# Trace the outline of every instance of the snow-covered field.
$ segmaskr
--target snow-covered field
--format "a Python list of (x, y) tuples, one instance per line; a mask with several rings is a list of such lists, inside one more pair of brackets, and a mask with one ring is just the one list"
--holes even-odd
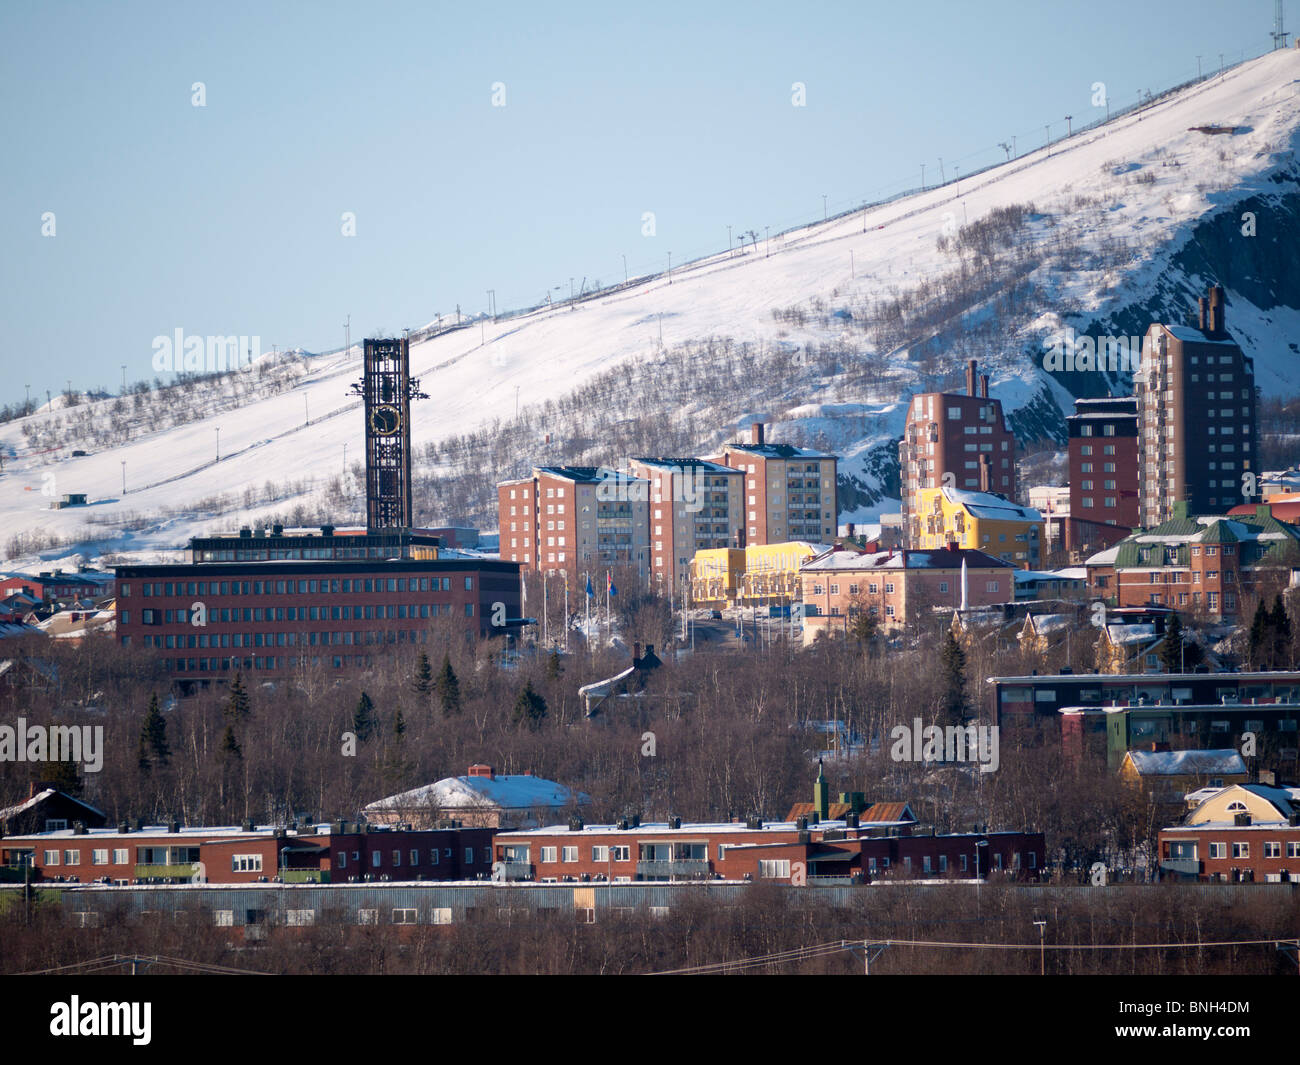
[[(1268, 175), (1293, 164), (1300, 113), (1300, 51), (1274, 52), (1137, 112), (968, 179), (785, 234), (735, 253), (723, 253), (610, 295), (437, 336), (412, 348), (412, 371), (431, 398), (412, 406), (415, 446), (513, 416), (516, 407), (555, 397), (620, 362), (653, 353), (663, 346), (710, 337), (802, 345), (839, 339), (862, 348), (863, 332), (817, 320), (801, 326), (775, 320), (771, 311), (821, 300), (831, 310), (913, 285), (952, 268), (952, 255), (937, 248), (938, 236), (1004, 205), (1028, 203), (1095, 243), (1121, 232), (1139, 255), (1123, 270), (1056, 271), (1033, 279), (1046, 300), (1031, 329), (1006, 338), (979, 357), (991, 369), (993, 394), (1014, 410), (1046, 389), (1064, 407), (1070, 397), (1027, 358), (1024, 351), (1066, 320), (1055, 308), (1070, 308), (1076, 318), (1140, 299), (1199, 218), (1252, 192), (1277, 193)], [(22, 425), (63, 416), (60, 406), (0, 427), (0, 547), (16, 533), (45, 530), (62, 538), (84, 538), (82, 553), (150, 553), (182, 546), (190, 535), (257, 519), (257, 509), (215, 518), (199, 509), (201, 500), (271, 481), (308, 481), (318, 492), (333, 477), (362, 458), (362, 419), (348, 388), (360, 375), (360, 344), (350, 351), (302, 358), (302, 374), (288, 390), (74, 459), (70, 445), (38, 453), (28, 448)], [(795, 424), (832, 440), (852, 474), (872, 449), (901, 434), (905, 395), (842, 395), (829, 391), (805, 396), (785, 410), (771, 411), (770, 440)], [(1258, 309), (1229, 288), (1230, 330), (1256, 362), (1257, 381), (1266, 396), (1300, 392), (1291, 340), (1300, 335), (1300, 308)], [(48, 503), (65, 493), (86, 493), (91, 505), (52, 511)], [(899, 353), (897, 380), (920, 382), (916, 366)], [(1188, 129), (1212, 123), (1238, 127), (1234, 135), (1211, 136)], [(887, 505), (841, 515), (841, 520), (864, 520)], [(33, 569), (41, 560), (28, 557), (6, 566)], [(107, 416), (112, 397), (90, 408)], [(70, 554), (75, 546), (44, 554), (47, 559)], [(219, 429), (221, 462), (213, 462)]]

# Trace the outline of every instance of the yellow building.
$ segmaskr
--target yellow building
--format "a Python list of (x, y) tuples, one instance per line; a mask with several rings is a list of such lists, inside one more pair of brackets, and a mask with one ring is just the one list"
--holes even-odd
[(828, 546), (802, 541), (792, 541), (783, 543), (755, 545), (742, 549), (709, 549), (697, 551), (690, 567), (692, 602), (701, 605), (780, 605), (798, 601), (801, 596), (800, 568), (806, 561), (827, 550)]
[(733, 548), (698, 549), (689, 567), (692, 604), (708, 606), (728, 604), (734, 600), (745, 565), (745, 550)]
[(920, 489), (917, 494), (918, 508), (916, 527), (918, 542), (911, 545), (913, 549), (928, 550), (941, 549), (955, 541), (959, 547), (978, 550), (1021, 568), (1037, 568), (1045, 526), (1040, 511), (1013, 503), (995, 494), (940, 487)]

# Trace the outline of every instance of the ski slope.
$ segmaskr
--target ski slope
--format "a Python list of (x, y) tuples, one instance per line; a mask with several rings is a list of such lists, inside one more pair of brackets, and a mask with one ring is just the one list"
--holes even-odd
[[(667, 347), (712, 336), (799, 346), (838, 338), (863, 347), (863, 332), (821, 325), (795, 326), (774, 320), (772, 310), (823, 300), (831, 308), (914, 285), (951, 267), (953, 257), (937, 248), (937, 237), (1000, 206), (1029, 203), (1094, 243), (1121, 232), (1140, 254), (1124, 271), (1056, 271), (1033, 280), (1044, 301), (1032, 331), (1010, 334), (979, 357), (992, 375), (992, 392), (1012, 411), (1045, 391), (1064, 407), (1071, 397), (1024, 354), (1067, 320), (1060, 307), (1087, 314), (1142, 297), (1196, 221), (1253, 193), (1277, 193), (1272, 175), (1293, 166), (1300, 119), (1300, 50), (1272, 52), (1132, 114), (968, 178), (840, 218), (809, 225), (736, 252), (719, 254), (608, 294), (438, 335), (412, 346), (412, 371), (430, 397), (411, 408), (415, 447), (514, 416), (515, 409), (565, 394), (575, 385), (626, 360)], [(164, 557), (196, 533), (236, 527), (296, 501), (215, 515), (202, 502), (267, 482), (297, 481), (316, 494), (348, 467), (363, 460), (363, 417), (349, 386), (361, 376), (359, 343), (344, 353), (273, 356), (298, 363), (296, 384), (286, 391), (81, 457), (70, 457), (71, 446), (37, 452), (27, 448), (23, 424), (63, 416), (61, 403), (0, 427), (0, 548), (15, 534), (41, 530), (76, 543), (4, 565), (32, 570), (54, 558), (124, 552), (138, 558)], [(915, 383), (890, 396), (808, 394), (785, 410), (768, 411), (774, 441), (797, 426), (832, 439), (850, 474), (901, 433), (908, 387), (919, 387), (919, 374), (900, 352), (897, 370)], [(1255, 359), (1257, 382), (1266, 396), (1300, 392), (1295, 353), (1286, 346), (1300, 335), (1300, 303), (1258, 309), (1229, 289), (1229, 329)], [(50, 501), (66, 493), (86, 493), (90, 505), (51, 511)], [(1188, 128), (1216, 124), (1236, 127), (1232, 135), (1210, 136)], [(1099, 202), (1085, 213), (1072, 210), (1081, 195)], [(863, 520), (889, 505), (840, 517)], [(1155, 175), (1148, 185), (1132, 180), (1143, 171)], [(92, 401), (107, 411), (111, 398)]]

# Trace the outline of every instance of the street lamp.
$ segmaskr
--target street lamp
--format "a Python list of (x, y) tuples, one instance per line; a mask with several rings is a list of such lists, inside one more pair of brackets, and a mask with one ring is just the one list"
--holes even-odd
[(1046, 920), (1033, 920), (1034, 925), (1039, 928), (1040, 936), (1040, 975), (1045, 975), (1045, 930)]

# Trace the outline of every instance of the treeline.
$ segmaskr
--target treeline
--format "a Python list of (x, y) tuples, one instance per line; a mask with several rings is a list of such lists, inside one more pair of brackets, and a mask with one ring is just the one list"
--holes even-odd
[[(144, 915), (122, 907), (93, 927), (77, 927), (68, 906), (40, 900), (27, 909), (13, 891), (0, 915), (0, 971), (24, 973), (111, 955), (179, 957), (191, 962), (275, 974), (405, 974), (630, 975), (739, 963), (823, 944), (893, 941), (870, 959), (871, 974), (1039, 975), (1186, 975), (1295, 975), (1295, 962), (1271, 940), (1292, 937), (1300, 914), (1300, 893), (1163, 885), (1144, 888), (1020, 889), (1004, 886), (933, 888), (898, 885), (859, 889), (843, 904), (832, 904), (816, 889), (755, 884), (729, 900), (712, 898), (699, 889), (674, 892), (668, 914), (598, 908), (592, 924), (569, 910), (528, 911), (502, 900), (447, 926), (359, 926), (342, 912), (323, 912), (311, 927), (268, 927), (266, 938), (242, 945), (200, 908), (180, 903), (176, 913)], [(864, 966), (861, 950), (842, 950), (813, 957), (791, 957), (735, 969), (755, 974), (862, 974)], [(916, 945), (938, 943), (1024, 944), (1024, 949), (978, 949)], [(1041, 954), (1034, 920), (1046, 920)], [(1238, 946), (1195, 946), (1243, 940), (1264, 941)], [(170, 972), (164, 962), (150, 970), (162, 976)], [(1126, 949), (1135, 944), (1152, 944), (1156, 949)]]

